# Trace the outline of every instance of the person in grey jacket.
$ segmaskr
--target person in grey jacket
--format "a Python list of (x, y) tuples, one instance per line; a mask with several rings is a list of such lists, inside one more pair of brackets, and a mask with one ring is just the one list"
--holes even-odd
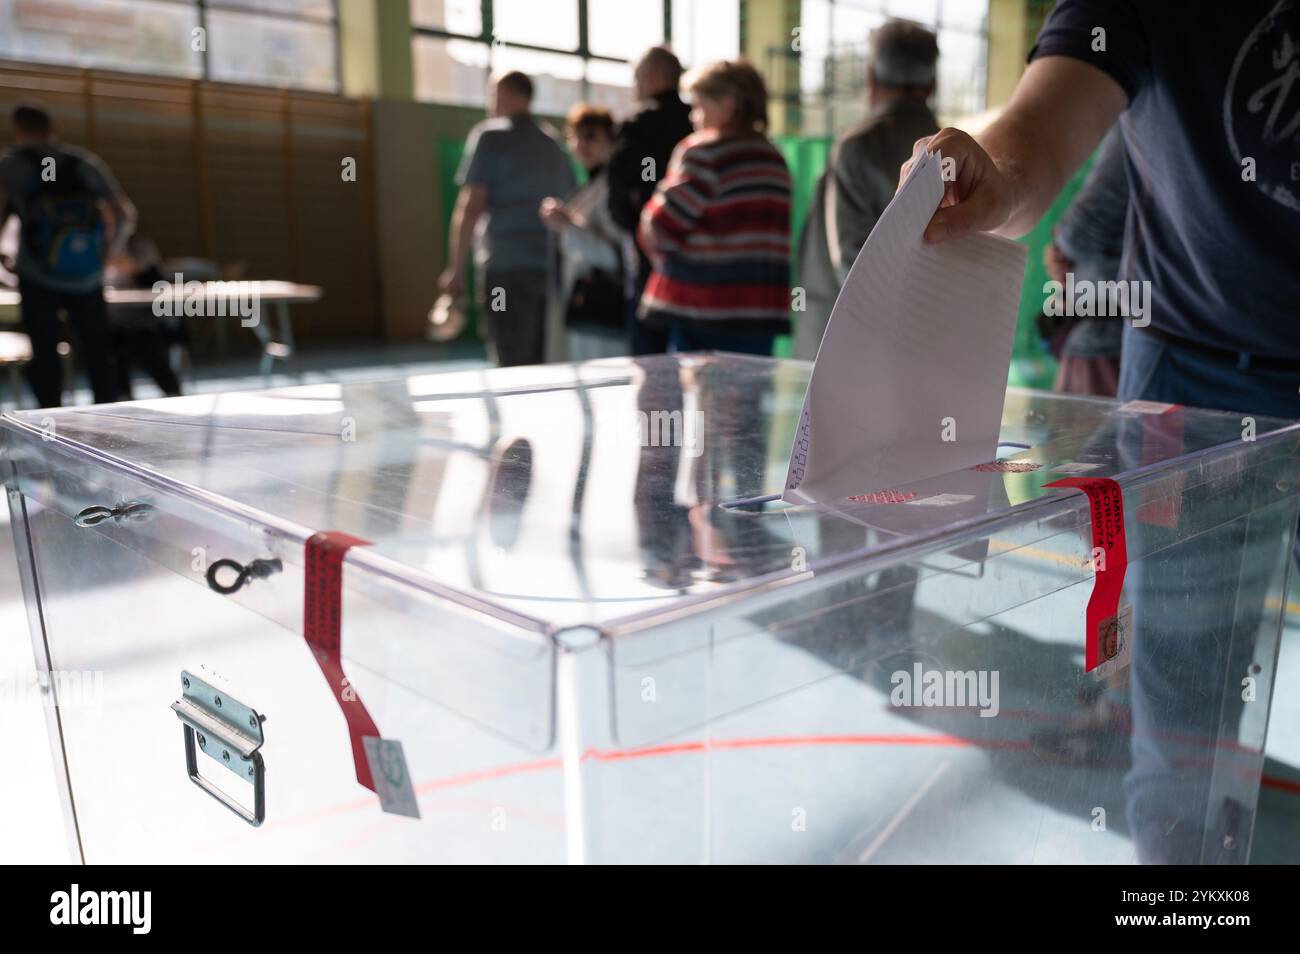
[(872, 32), (869, 42), (868, 89), (869, 117), (843, 134), (834, 145), (825, 170), (817, 184), (799, 247), (799, 282), (805, 292), (805, 311), (795, 315), (795, 357), (809, 360), (814, 359), (840, 287), (863, 244), (896, 191), (898, 167), (910, 156), (916, 139), (936, 133), (938, 124), (927, 103), (935, 89), (938, 48), (935, 34), (913, 21), (892, 19)]
[[(1044, 262), (1051, 279), (1064, 283), (1067, 273), (1073, 273), (1076, 281), (1101, 282), (1115, 281), (1119, 276), (1129, 199), (1129, 185), (1124, 164), (1125, 147), (1120, 125), (1115, 126), (1103, 141), (1081, 189), (1055, 228), (1054, 241), (1044, 248)], [(1123, 322), (1117, 317), (1076, 317), (1063, 343), (1055, 389), (1062, 392), (1113, 398), (1118, 388)]]

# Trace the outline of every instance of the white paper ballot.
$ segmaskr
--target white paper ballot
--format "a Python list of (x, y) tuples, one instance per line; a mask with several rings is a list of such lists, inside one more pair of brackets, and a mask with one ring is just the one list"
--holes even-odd
[(880, 491), (991, 461), (995, 457), (1026, 257), (1023, 245), (991, 234), (978, 234), (935, 245), (924, 243), (922, 234), (944, 195), (941, 156), (927, 153), (915, 164), (903, 186), (881, 216), (851, 268), (836, 300), (815, 362), (793, 448), (783, 498), (790, 503), (828, 503), (853, 495)]

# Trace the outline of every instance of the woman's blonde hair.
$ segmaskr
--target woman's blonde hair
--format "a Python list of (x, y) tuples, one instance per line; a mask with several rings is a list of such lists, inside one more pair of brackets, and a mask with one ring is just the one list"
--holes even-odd
[(730, 97), (735, 105), (735, 122), (740, 127), (762, 133), (766, 131), (768, 125), (767, 92), (763, 79), (756, 69), (745, 59), (720, 61), (707, 65), (692, 73), (687, 79), (687, 87), (692, 95), (717, 100)]

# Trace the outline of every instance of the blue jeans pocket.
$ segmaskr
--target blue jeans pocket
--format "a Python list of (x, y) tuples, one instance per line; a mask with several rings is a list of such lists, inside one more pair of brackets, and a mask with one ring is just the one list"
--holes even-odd
[(1122, 401), (1139, 400), (1165, 400), (1160, 395), (1156, 379), (1167, 348), (1164, 343), (1126, 324), (1123, 330), (1121, 365), (1117, 397)]

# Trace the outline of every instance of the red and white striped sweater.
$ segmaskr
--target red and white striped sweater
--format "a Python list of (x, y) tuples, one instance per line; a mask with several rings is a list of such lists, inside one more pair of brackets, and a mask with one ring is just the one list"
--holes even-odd
[(686, 137), (674, 151), (667, 172), (641, 214), (637, 238), (654, 268), (641, 299), (640, 316), (651, 321), (681, 319), (734, 322), (779, 333), (789, 330), (789, 278), (791, 179), (782, 155), (767, 138), (759, 135), (720, 139), (713, 130)]

